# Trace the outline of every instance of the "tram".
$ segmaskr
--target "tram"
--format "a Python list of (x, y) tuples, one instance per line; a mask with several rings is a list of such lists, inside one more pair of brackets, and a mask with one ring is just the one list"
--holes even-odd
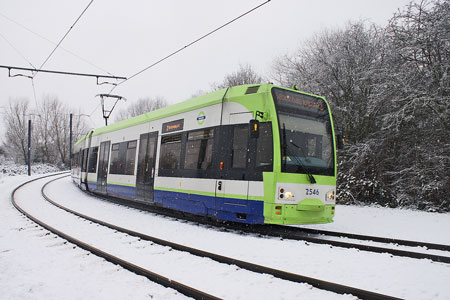
[(336, 183), (336, 142), (330, 107), (323, 97), (269, 84), (252, 84), (226, 88), (101, 128), (89, 132), (75, 144), (72, 171), (72, 179), (79, 187), (104, 196), (110, 196), (203, 216), (221, 221), (229, 221), (253, 224), (311, 224), (332, 222), (335, 213)]

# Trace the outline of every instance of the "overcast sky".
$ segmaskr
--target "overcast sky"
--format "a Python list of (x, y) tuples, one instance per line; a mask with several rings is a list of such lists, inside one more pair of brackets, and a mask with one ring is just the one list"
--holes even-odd
[[(292, 0), (273, 0), (262, 7), (167, 60), (117, 87), (113, 92), (127, 98), (127, 103), (119, 103), (116, 109), (120, 109), (142, 97), (162, 96), (172, 103), (180, 102), (202, 91), (208, 91), (212, 83), (221, 81), (225, 75), (237, 70), (240, 64), (249, 63), (260, 74), (270, 78), (271, 65), (274, 59), (286, 53), (292, 53), (314, 35), (326, 29), (343, 28), (348, 21), (368, 20), (384, 26), (396, 11), (408, 4), (409, 0), (318, 0), (314, 1)], [(216, 1), (211, 0), (167, 1), (137, 0), (129, 1), (107, 0), (95, 0), (42, 69), (85, 73), (110, 74), (128, 77), (250, 9), (264, 2), (264, 0), (238, 0)], [(0, 0), (0, 65), (28, 67), (40, 67), (56, 45), (48, 41), (59, 42), (90, 1), (48, 0)], [(89, 127), (98, 127), (104, 124), (97, 94), (110, 92), (111, 85), (96, 85), (96, 79), (40, 73), (33, 79), (38, 102), (47, 94), (56, 97), (73, 108), (75, 113), (92, 114), (91, 118), (85, 118)], [(0, 107), (8, 106), (8, 101), (27, 98), (34, 109), (36, 105), (31, 80), (23, 77), (8, 78), (8, 69), (0, 69)], [(0, 136), (4, 135), (4, 123), (0, 123)]]

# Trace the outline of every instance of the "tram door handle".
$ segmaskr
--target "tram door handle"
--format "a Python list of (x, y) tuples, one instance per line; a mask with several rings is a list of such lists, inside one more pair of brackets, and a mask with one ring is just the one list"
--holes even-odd
[(222, 189), (222, 181), (218, 181), (217, 186), (217, 188), (220, 192)]

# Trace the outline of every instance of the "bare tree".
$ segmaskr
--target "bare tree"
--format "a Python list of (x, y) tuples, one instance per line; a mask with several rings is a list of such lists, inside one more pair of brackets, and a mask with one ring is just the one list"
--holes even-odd
[(50, 111), (50, 130), (52, 141), (56, 151), (56, 155), (59, 155), (59, 160), (62, 164), (66, 164), (68, 160), (68, 151), (69, 147), (68, 143), (69, 137), (69, 112), (66, 106), (61, 103), (56, 97), (52, 98), (48, 98), (48, 103)]
[[(16, 99), (10, 101), (5, 114), (4, 120), (6, 127), (5, 147), (7, 152), (13, 157), (16, 162), (28, 164), (28, 120), (31, 120), (34, 125), (35, 115), (30, 112), (28, 99)], [(37, 141), (36, 134), (32, 134), (32, 150), (34, 150)]]
[(380, 203), (388, 203), (392, 202), (392, 196), (385, 188), (383, 174), (380, 170), (374, 148), (377, 144), (374, 134), (380, 129), (379, 121), (380, 111), (384, 104), (378, 97), (380, 84), (377, 74), (382, 66), (385, 53), (384, 32), (374, 25), (361, 22), (347, 24), (345, 28), (325, 31), (306, 42), (305, 46), (293, 55), (285, 55), (274, 62), (274, 76), (281, 85), (288, 86), (295, 84), (303, 90), (324, 96), (330, 103), (336, 128), (345, 134), (348, 143), (346, 149), (339, 152), (338, 158), (339, 168), (338, 188), (340, 200), (344, 202), (369, 201), (376, 201)]
[(303, 90), (321, 95), (327, 98), (332, 107), (334, 119), (350, 141), (354, 143), (364, 141), (373, 129), (376, 115), (378, 108), (374, 106), (379, 103), (372, 100), (376, 93), (374, 75), (379, 67), (383, 56), (383, 32), (374, 25), (358, 22), (349, 24), (343, 29), (338, 29), (331, 31), (325, 31), (317, 35), (312, 39), (306, 42), (306, 46), (298, 51), (293, 55), (286, 55), (278, 59), (274, 64), (274, 76), (280, 85), (289, 86), (295, 85)]
[(338, 157), (339, 166), (338, 183), (340, 202), (374, 202), (391, 206), (408, 206), (431, 210), (450, 211), (450, 201), (447, 196), (450, 192), (450, 145), (449, 141), (450, 91), (450, 25), (448, 21), (450, 14), (450, 5), (448, 1), (435, 0), (429, 1), (424, 0), (411, 3), (394, 15), (387, 27), (382, 29), (360, 23), (350, 24), (342, 30), (327, 31), (310, 40), (305, 47), (292, 56), (287, 55), (275, 61), (274, 74), (280, 84), (289, 85), (294, 83), (308, 91), (325, 96), (332, 106), (335, 124), (345, 131), (349, 143), (344, 151), (340, 151)]
[(239, 68), (236, 72), (226, 75), (222, 83), (216, 84), (212, 84), (212, 89), (217, 90), (228, 87), (247, 84), (256, 84), (260, 83), (264, 81), (262, 77), (256, 73), (256, 72), (250, 64), (239, 64)]
[[(28, 120), (32, 120), (32, 131), (31, 156), (32, 162), (41, 162), (68, 166), (69, 158), (69, 108), (66, 106), (54, 96), (46, 95), (41, 102), (37, 111), (31, 111), (29, 108), (29, 102), (25, 99), (10, 101), (4, 120), (7, 131), (4, 145), (9, 155), (14, 158), (17, 163), (27, 163), (28, 131)], [(87, 128), (79, 114), (75, 114), (73, 121), (73, 140), (75, 141), (83, 135), (87, 133)]]
[(51, 98), (48, 96), (44, 96), (44, 98), (41, 102), (38, 112), (40, 117), (37, 120), (37, 129), (39, 133), (39, 149), (42, 156), (41, 161), (45, 163), (57, 163), (53, 154), (53, 148), (54, 148), (51, 130)]
[(152, 111), (162, 108), (168, 105), (167, 101), (161, 97), (156, 97), (152, 98), (149, 97), (145, 98), (141, 98), (136, 102), (124, 109), (120, 110), (114, 118), (115, 122), (116, 122), (130, 118)]
[(390, 99), (389, 106), (383, 110), (382, 121), (382, 130), (379, 134), (383, 139), (382, 147), (387, 155), (383, 161), (391, 190), (397, 195), (398, 205), (416, 205), (421, 208), (450, 211), (450, 201), (447, 196), (450, 192), (450, 145), (449, 140), (450, 120), (450, 25), (448, 21), (450, 16), (450, 2), (437, 0), (413, 2), (393, 16), (386, 30), (389, 46), (384, 67), (379, 74), (385, 79), (380, 97), (386, 103)]

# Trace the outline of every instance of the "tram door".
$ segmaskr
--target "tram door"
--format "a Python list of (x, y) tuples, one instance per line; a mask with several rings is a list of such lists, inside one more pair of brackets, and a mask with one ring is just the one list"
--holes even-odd
[[(244, 219), (248, 209), (248, 188), (249, 184), (248, 177), (248, 134), (248, 124), (240, 124), (226, 127), (222, 129), (224, 135), (221, 140), (221, 161), (219, 167), (222, 175), (216, 182), (216, 209), (226, 211), (236, 212), (237, 218)], [(235, 195), (230, 199), (230, 194)]]
[(154, 202), (153, 194), (155, 170), (156, 151), (158, 132), (153, 132), (140, 135), (140, 140), (138, 158), (137, 174), (136, 181), (136, 195), (137, 199), (138, 199), (150, 202)]
[(99, 157), (98, 169), (97, 180), (97, 191), (102, 193), (106, 193), (107, 191), (107, 179), (108, 167), (109, 159), (110, 145), (110, 141), (105, 141), (107, 142), (103, 142), (100, 144)]

